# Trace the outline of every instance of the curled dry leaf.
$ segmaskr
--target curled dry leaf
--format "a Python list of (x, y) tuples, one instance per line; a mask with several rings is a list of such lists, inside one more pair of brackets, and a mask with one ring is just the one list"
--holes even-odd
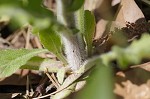
[(150, 62), (149, 62), (142, 64), (129, 67), (131, 68), (141, 68), (145, 70), (150, 72)]
[(140, 19), (145, 19), (145, 18), (142, 12), (135, 2), (134, 0), (122, 0), (120, 6), (119, 10), (116, 16), (116, 21), (120, 22), (124, 24), (124, 26), (126, 26), (126, 22), (134, 23), (135, 22)]
[(127, 80), (126, 82), (122, 82), (123, 88), (121, 85), (117, 84), (116, 85), (116, 89), (114, 91), (116, 94), (124, 97), (124, 99), (149, 99), (150, 97), (150, 93), (149, 95), (150, 91), (150, 87), (149, 83), (150, 85), (150, 80), (148, 80), (146, 84), (139, 85), (139, 86), (135, 84), (134, 85), (131, 81)]

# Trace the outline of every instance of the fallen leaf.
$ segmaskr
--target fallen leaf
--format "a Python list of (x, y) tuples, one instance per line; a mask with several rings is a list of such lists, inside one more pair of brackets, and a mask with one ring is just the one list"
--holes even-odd
[(96, 40), (97, 39), (101, 38), (106, 29), (106, 26), (108, 22), (107, 20), (102, 19), (100, 20), (99, 20), (96, 26), (96, 31), (94, 39)]
[[(123, 86), (122, 86), (118, 84), (116, 84), (116, 90), (115, 88), (114, 92), (119, 95), (124, 97), (124, 99), (149, 99), (150, 98), (150, 94), (148, 93), (150, 93), (150, 89), (149, 85), (145, 84), (143, 84), (139, 86), (135, 84), (134, 85), (131, 81), (127, 80), (126, 82), (122, 82)], [(150, 82), (150, 79), (149, 81), (146, 83)]]
[(118, 10), (119, 10), (116, 16), (116, 19), (115, 20), (124, 24), (124, 26), (126, 26), (126, 22), (134, 23), (138, 20), (141, 19), (145, 19), (145, 18), (142, 12), (135, 2), (134, 0), (122, 0), (120, 6)]
[(142, 64), (129, 67), (131, 68), (141, 68), (150, 72), (150, 62), (149, 62)]

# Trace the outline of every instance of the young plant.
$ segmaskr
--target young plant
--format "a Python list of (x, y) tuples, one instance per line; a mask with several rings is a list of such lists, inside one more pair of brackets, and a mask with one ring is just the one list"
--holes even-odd
[[(147, 46), (150, 46), (149, 40), (150, 36), (145, 34), (140, 41), (134, 41), (128, 48), (113, 47), (112, 51), (101, 55), (93, 56), (93, 51), (92, 40), (94, 35), (95, 29), (95, 19), (94, 15), (91, 11), (85, 10), (83, 6), (85, 0), (56, 0), (57, 8), (56, 15), (57, 19), (54, 14), (51, 14), (50, 18), (47, 18), (47, 21), (43, 21), (47, 24), (42, 27), (40, 24), (41, 20), (34, 20), (37, 19), (33, 14), (32, 19), (33, 19), (31, 23), (27, 18), (27, 20), (33, 27), (33, 32), (39, 36), (39, 38), (45, 49), (35, 49), (31, 50), (27, 49), (21, 49), (15, 50), (11, 49), (5, 50), (0, 50), (0, 78), (9, 76), (14, 73), (18, 69), (30, 69), (51, 72), (56, 72), (58, 80), (61, 85), (57, 90), (57, 91), (47, 95), (37, 98), (42, 98), (53, 95), (52, 99), (53, 98), (60, 99), (65, 97), (71, 93), (75, 89), (78, 84), (84, 84), (84, 82), (80, 82), (81, 77), (84, 73), (88, 71), (94, 66), (98, 67), (102, 66), (99, 72), (105, 71), (111, 73), (106, 73), (107, 77), (108, 77), (106, 81), (110, 81), (109, 79), (112, 75), (111, 71), (107, 70), (104, 66), (111, 66), (111, 61), (117, 61), (119, 68), (125, 69), (130, 64), (138, 64), (142, 58), (150, 58), (150, 49), (147, 49)], [(56, 65), (61, 63), (59, 61), (55, 61), (48, 59), (44, 59), (39, 57), (35, 57), (37, 54), (49, 52), (49, 51), (55, 54), (59, 60), (63, 62), (64, 66)], [(25, 8), (21, 8), (25, 11), (28, 11), (31, 5), (33, 5), (33, 0), (28, 0), (29, 7)], [(71, 73), (65, 80), (64, 78), (66, 71)], [(28, 17), (32, 14), (30, 13), (28, 14), (23, 14)], [(0, 10), (0, 13), (4, 14), (3, 11)], [(12, 15), (7, 14), (8, 17)], [(111, 86), (113, 84), (107, 83)], [(20, 22), (17, 19), (16, 22)], [(131, 57), (127, 56), (130, 54)], [(18, 16), (14, 16), (16, 18)], [(104, 73), (102, 73), (101, 77)], [(42, 0), (37, 0), (40, 1)], [(43, 14), (46, 15), (48, 14)]]

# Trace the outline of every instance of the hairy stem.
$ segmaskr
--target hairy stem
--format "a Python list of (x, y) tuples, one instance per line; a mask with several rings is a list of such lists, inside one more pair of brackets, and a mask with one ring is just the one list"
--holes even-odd
[(71, 30), (75, 29), (76, 27), (75, 21), (74, 12), (67, 12), (67, 8), (71, 2), (73, 0), (57, 0), (57, 20), (62, 24), (68, 28), (70, 29), (63, 31), (62, 30), (59, 34), (63, 42), (65, 49), (65, 55), (66, 53), (68, 63), (71, 69), (74, 71), (78, 70), (85, 59), (85, 54), (83, 52), (83, 47), (84, 49), (83, 45), (84, 46), (81, 41), (82, 38), (78, 38), (81, 37), (78, 33), (76, 33), (74, 34)]

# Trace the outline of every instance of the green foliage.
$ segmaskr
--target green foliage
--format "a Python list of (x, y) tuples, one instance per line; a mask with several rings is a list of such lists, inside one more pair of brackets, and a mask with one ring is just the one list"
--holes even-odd
[(119, 68), (123, 69), (127, 69), (129, 66), (130, 65), (137, 64), (141, 62), (141, 60), (146, 58), (146, 59), (148, 58), (149, 60), (150, 56), (150, 49), (147, 47), (150, 46), (150, 41), (149, 43), (150, 37), (150, 35), (148, 34), (143, 34), (140, 40), (137, 40), (133, 41), (131, 45), (126, 48), (123, 48), (116, 46), (113, 47), (111, 52), (103, 54), (99, 57), (101, 57), (102, 61), (105, 65), (111, 65), (110, 62), (113, 61), (117, 61)]
[(72, 11), (71, 12), (78, 10), (84, 3), (84, 0), (71, 0), (71, 3), (69, 7), (68, 6), (68, 11)]
[(59, 83), (62, 84), (64, 80), (66, 72), (66, 68), (62, 67), (62, 68), (58, 70), (57, 74), (57, 78)]
[(0, 58), (0, 78), (9, 76), (15, 72), (17, 70), (23, 65), (26, 64), (27, 61), (33, 57), (40, 53), (47, 52), (47, 50), (45, 49), (35, 49), (31, 50), (23, 49), (15, 50), (17, 49), (13, 50), (15, 49), (9, 49), (7, 50), (0, 50), (0, 56), (3, 56), (1, 57)]
[(121, 69), (125, 69), (129, 67), (127, 66), (133, 64), (138, 64), (140, 63), (142, 59), (146, 58), (150, 58), (150, 49), (147, 47), (150, 46), (150, 40), (149, 42), (150, 38), (150, 35), (148, 34), (144, 34), (139, 41), (136, 40), (132, 42), (132, 43), (129, 47), (125, 49), (116, 47), (113, 47), (113, 51), (115, 52), (117, 59), (118, 64)]
[(77, 29), (79, 29), (81, 34), (84, 39), (85, 37), (86, 49), (88, 56), (91, 56), (92, 54), (92, 47), (93, 49), (92, 44), (94, 35), (96, 23), (95, 21), (95, 17), (93, 13), (91, 11), (85, 10), (84, 12), (84, 7), (81, 7), (76, 13), (77, 20), (76, 25)]
[(44, 46), (46, 48), (50, 51), (54, 53), (60, 60), (66, 64), (67, 64), (67, 63), (64, 56), (63, 57), (62, 50), (62, 46), (60, 38), (56, 33), (54, 30), (50, 29), (46, 30), (48, 31), (41, 31), (39, 34), (40, 40), (41, 42)]
[(95, 18), (94, 14), (91, 14), (93, 13), (87, 10), (85, 10), (84, 15), (84, 19), (85, 17), (84, 22), (85, 22), (84, 25), (84, 33), (85, 39), (87, 46), (87, 50), (88, 56), (91, 56), (92, 54), (92, 44), (95, 30), (96, 23), (95, 22)]
[(37, 56), (33, 57), (29, 60), (28, 60), (26, 64), (20, 67), (20, 69), (26, 69), (35, 70), (39, 70), (40, 67), (42, 63), (45, 59)]
[(57, 72), (61, 69), (64, 68), (62, 62), (51, 59), (43, 58), (36, 56), (37, 57), (32, 57), (31, 59), (27, 61), (25, 65), (21, 66), (20, 69), (24, 69), (37, 70), (47, 72), (45, 71), (52, 72)]
[(113, 79), (113, 75), (112, 68), (111, 68), (108, 66), (103, 65), (100, 61), (96, 63), (96, 67), (94, 69), (91, 73), (88, 79), (87, 78), (87, 83), (85, 87), (86, 88), (82, 88), (84, 89), (80, 91), (79, 94), (78, 93), (76, 99), (116, 99), (114, 98), (113, 87), (114, 83)]
[(82, 33), (83, 35), (84, 31), (84, 27), (85, 23), (84, 16), (84, 7), (82, 6), (78, 11), (77, 10), (75, 14), (76, 16), (76, 28), (79, 29), (80, 33)]
[(0, 18), (3, 17), (5, 17), (9, 19), (10, 24), (9, 26), (13, 29), (17, 29), (25, 25), (28, 25), (29, 24), (33, 26), (33, 28), (40, 30), (42, 30), (48, 28), (50, 25), (51, 21), (50, 21), (53, 16), (53, 13), (49, 11), (48, 10), (41, 7), (42, 0), (36, 0), (36, 4), (34, 0), (29, 0), (27, 1), (29, 2), (25, 3), (21, 0), (1, 0), (0, 3)]

